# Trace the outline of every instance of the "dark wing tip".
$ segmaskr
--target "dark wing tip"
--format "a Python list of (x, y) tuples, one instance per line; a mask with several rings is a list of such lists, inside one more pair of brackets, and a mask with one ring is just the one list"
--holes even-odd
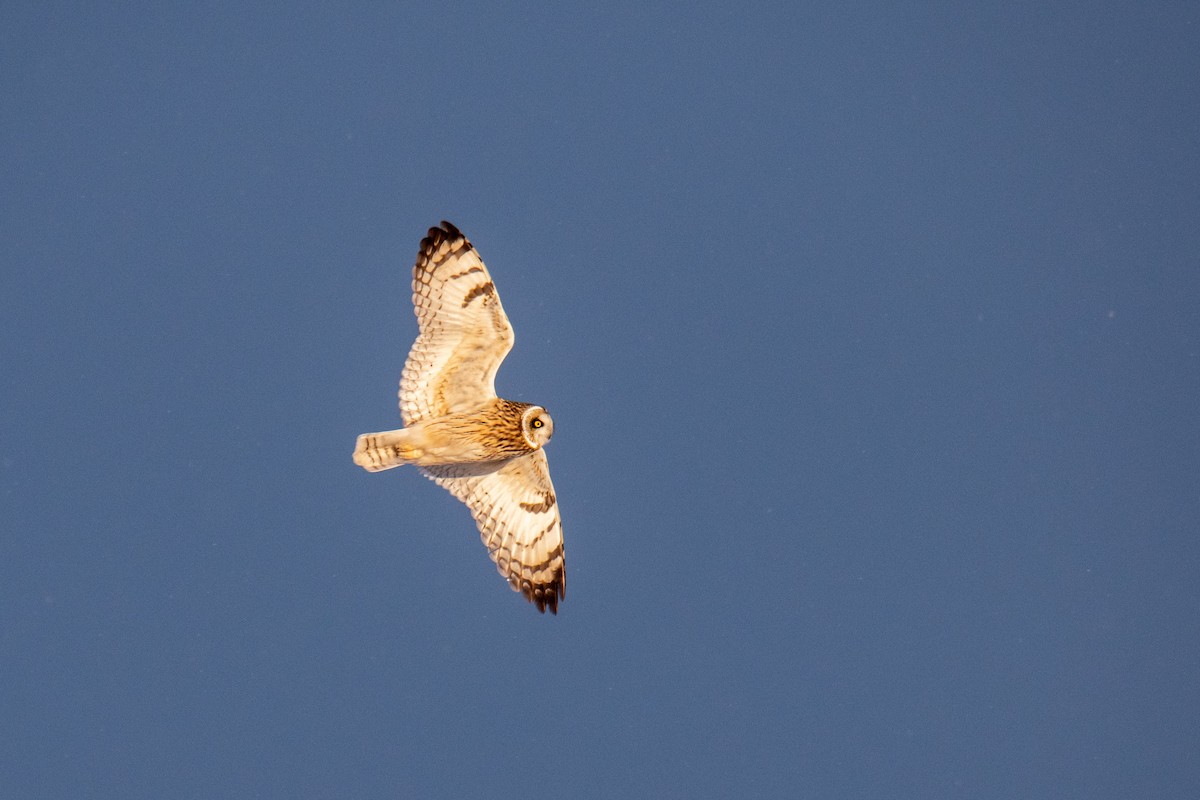
[(438, 227), (429, 227), (427, 235), (421, 242), (422, 253), (430, 254), (445, 242), (454, 242), (462, 239), (469, 248), (470, 244), (463, 233), (452, 223), (443, 220)]
[(544, 613), (548, 609), (556, 616), (559, 602), (565, 595), (565, 569), (560, 568), (550, 582), (546, 583), (533, 584), (527, 580), (523, 580), (515, 586), (529, 602), (534, 603), (540, 613)]
[(466, 238), (456, 226), (449, 222), (444, 220), (440, 223), (440, 227), (431, 227), (428, 229), (427, 236), (422, 240), (421, 245), (423, 251), (428, 251), (436, 247), (446, 241), (452, 241)]
[(427, 267), (431, 263), (440, 247), (445, 243), (462, 242), (451, 250), (455, 253), (471, 249), (472, 245), (455, 225), (447, 221), (441, 221), (441, 227), (432, 227), (428, 229), (428, 233), (421, 241), (415, 267), (417, 271)]

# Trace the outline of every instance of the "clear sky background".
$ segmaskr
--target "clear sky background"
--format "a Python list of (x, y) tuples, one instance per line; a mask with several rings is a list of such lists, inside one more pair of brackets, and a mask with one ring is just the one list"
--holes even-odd
[[(4, 4), (0, 16), (0, 797), (121, 799), (485, 797), (1192, 798), (1200, 792), (1200, 9), (1193, 3), (986, 3), (901, 4), (301, 4), (256, 12), (235, 4)], [(557, 617), (539, 615), (496, 575), (465, 507), (411, 469), (370, 476), (350, 462), (356, 434), (399, 426), (395, 385), (416, 329), (409, 299), (410, 269), (424, 230), (445, 217), (463, 229), (487, 260), (518, 339), (497, 380), (502, 396), (547, 406), (557, 426), (548, 452), (567, 533), (568, 594)]]

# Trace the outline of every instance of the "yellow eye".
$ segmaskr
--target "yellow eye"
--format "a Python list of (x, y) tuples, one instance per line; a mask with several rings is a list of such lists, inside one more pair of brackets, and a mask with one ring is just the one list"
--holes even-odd
[(544, 426), (544, 422), (539, 418), (535, 418), (531, 423), (531, 426), (536, 429), (540, 429)]

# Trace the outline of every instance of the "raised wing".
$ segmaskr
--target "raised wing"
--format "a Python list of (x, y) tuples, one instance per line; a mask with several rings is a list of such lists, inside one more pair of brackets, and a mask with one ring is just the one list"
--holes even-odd
[(450, 465), (422, 468), (423, 472), (470, 508), (490, 556), (515, 591), (519, 591), (543, 613), (547, 608), (554, 614), (565, 592), (565, 567), (561, 520), (544, 450), (540, 450), (499, 463)]
[(420, 332), (409, 354), (401, 377), (399, 395), (401, 416), (406, 426), (422, 419), (467, 410), (495, 397), (494, 380), (498, 367), (513, 346), (514, 335), (488, 271), (473, 246), (453, 224), (443, 221), (440, 228), (431, 228), (422, 242), (413, 271), (413, 302)]

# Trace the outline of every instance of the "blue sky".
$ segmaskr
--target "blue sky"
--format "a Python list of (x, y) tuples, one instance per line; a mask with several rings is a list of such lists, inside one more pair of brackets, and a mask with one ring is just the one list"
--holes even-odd
[[(0, 381), (0, 796), (65, 798), (716, 797), (1194, 798), (1200, 789), (1200, 544), (1200, 330), (1196, 308), (1200, 253), (1200, 12), (1184, 4), (622, 5), (585, 9), (519, 4), (89, 8), (28, 3), (0, 10)], [(407, 283), (420, 236), (443, 217), (459, 225), (486, 259), (518, 338), (496, 381), (502, 396), (547, 406), (557, 427), (548, 452), (566, 531), (567, 595), (557, 618), (539, 615), (496, 576), (465, 508), (410, 469), (369, 476), (349, 460), (356, 434), (399, 426), (394, 387), (416, 330)]]

